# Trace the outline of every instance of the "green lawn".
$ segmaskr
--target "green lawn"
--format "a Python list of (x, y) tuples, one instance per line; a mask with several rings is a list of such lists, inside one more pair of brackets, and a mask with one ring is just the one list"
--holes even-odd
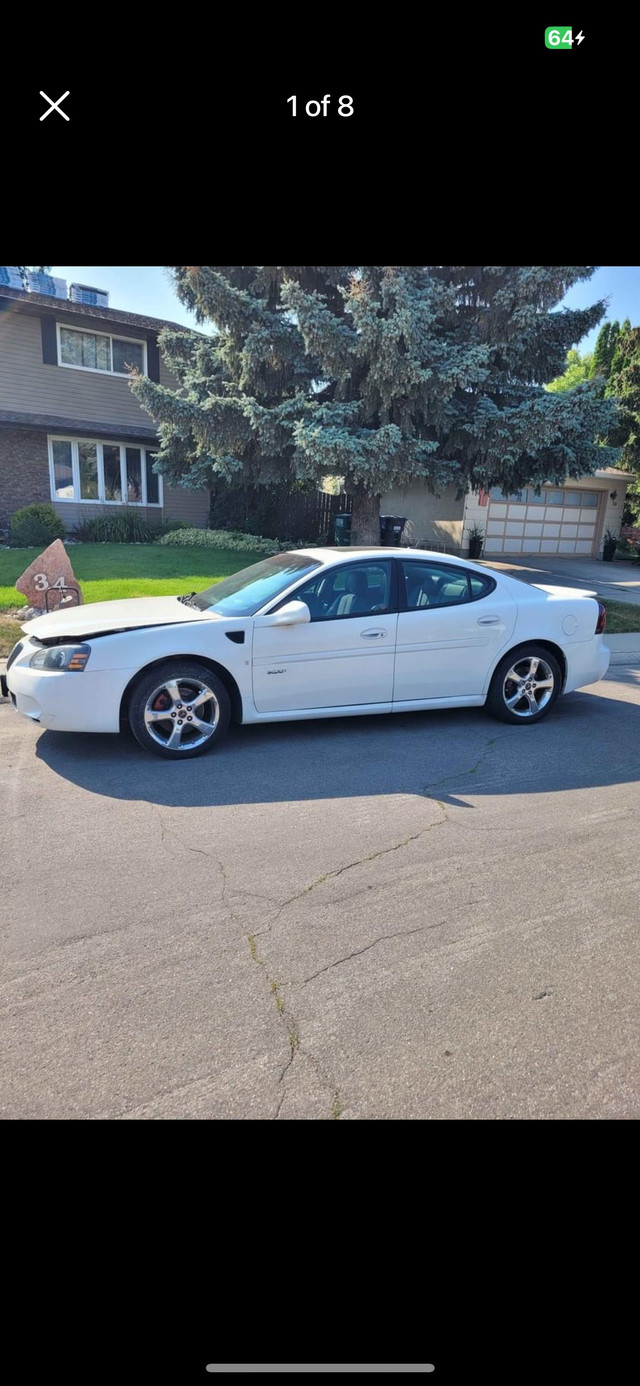
[(609, 634), (629, 633), (640, 632), (640, 605), (616, 601), (612, 601), (607, 597), (600, 597), (607, 610), (607, 622), (606, 629)]
[[(91, 602), (149, 595), (177, 595), (186, 591), (199, 590), (259, 560), (261, 556), (248, 553), (236, 553), (225, 550), (149, 545), (93, 544), (75, 544), (69, 546), (68, 551), (74, 572), (81, 585), (85, 602)], [(14, 589), (15, 581), (37, 556), (36, 549), (0, 550), (0, 612), (26, 604), (26, 599)]]

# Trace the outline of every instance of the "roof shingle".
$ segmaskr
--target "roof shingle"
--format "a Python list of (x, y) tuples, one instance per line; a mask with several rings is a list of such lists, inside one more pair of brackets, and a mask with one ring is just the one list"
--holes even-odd
[(58, 315), (62, 313), (83, 318), (91, 318), (124, 326), (130, 326), (158, 332), (166, 327), (190, 331), (183, 324), (120, 310), (76, 303), (66, 299), (58, 299), (51, 296), (13, 289), (3, 285), (0, 288), (0, 300), (12, 300), (17, 306), (33, 307)]

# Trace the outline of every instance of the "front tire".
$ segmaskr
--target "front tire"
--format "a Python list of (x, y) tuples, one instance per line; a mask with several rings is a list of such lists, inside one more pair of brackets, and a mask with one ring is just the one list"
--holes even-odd
[(222, 739), (228, 728), (231, 711), (229, 695), (222, 681), (206, 666), (197, 662), (174, 660), (151, 669), (136, 683), (129, 701), (128, 719), (131, 730), (141, 746), (155, 754), (175, 760), (193, 758), (209, 751)]
[(492, 678), (487, 699), (487, 708), (493, 717), (513, 724), (530, 725), (546, 716), (560, 693), (562, 677), (558, 661), (546, 648), (532, 644), (523, 647), (505, 656), (497, 667)]

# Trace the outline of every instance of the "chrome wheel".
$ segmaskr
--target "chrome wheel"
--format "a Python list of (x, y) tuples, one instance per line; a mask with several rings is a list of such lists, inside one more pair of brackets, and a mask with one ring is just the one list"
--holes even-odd
[(527, 655), (512, 664), (504, 678), (502, 688), (502, 695), (505, 707), (516, 717), (524, 719), (535, 717), (545, 708), (553, 696), (555, 687), (555, 679), (553, 669), (543, 658)]
[(164, 749), (174, 751), (191, 751), (205, 744), (214, 735), (220, 718), (220, 706), (216, 694), (207, 683), (191, 676), (179, 677), (163, 680), (151, 693), (146, 700), (143, 714), (144, 724), (149, 736)]

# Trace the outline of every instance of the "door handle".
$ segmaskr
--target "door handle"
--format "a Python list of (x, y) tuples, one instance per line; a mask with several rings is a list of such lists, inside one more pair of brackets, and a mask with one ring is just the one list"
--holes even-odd
[(486, 616), (477, 619), (477, 624), (482, 625), (492, 625), (501, 623), (501, 618), (494, 616)]
[(387, 634), (386, 630), (380, 629), (373, 629), (371, 630), (365, 630), (361, 632), (361, 638), (370, 639), (383, 638)]

